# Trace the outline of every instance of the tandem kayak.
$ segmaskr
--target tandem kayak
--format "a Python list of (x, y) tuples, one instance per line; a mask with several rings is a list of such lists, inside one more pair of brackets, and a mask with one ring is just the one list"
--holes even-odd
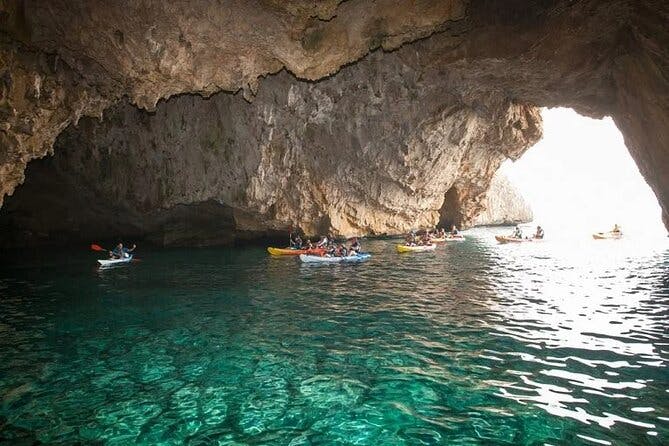
[(307, 263), (340, 263), (355, 262), (359, 262), (367, 260), (371, 258), (371, 254), (367, 253), (361, 253), (351, 256), (323, 256), (302, 254), (301, 253), (299, 257), (302, 262)]
[(399, 253), (412, 252), (419, 252), (432, 251), (436, 249), (437, 244), (423, 245), (417, 245), (411, 246), (399, 244), (395, 246)]
[(114, 259), (98, 260), (98, 262), (100, 266), (100, 268), (104, 268), (108, 267), (117, 266), (130, 263), (133, 259), (133, 255), (129, 255), (129, 257), (121, 259)]
[(610, 239), (616, 240), (622, 238), (622, 233), (620, 232), (616, 233), (612, 232), (600, 232), (592, 234), (593, 239), (597, 240)]
[(504, 236), (499, 235), (495, 236), (495, 238), (498, 242), (502, 244), (510, 243), (514, 243), (535, 242), (540, 241), (543, 239), (529, 238), (519, 238), (508, 236)]
[(268, 247), (267, 250), (270, 254), (275, 256), (296, 255), (308, 254), (315, 255), (319, 256), (325, 253), (325, 249), (321, 248), (309, 249), (298, 249), (287, 247), (289, 248), (282, 248)]

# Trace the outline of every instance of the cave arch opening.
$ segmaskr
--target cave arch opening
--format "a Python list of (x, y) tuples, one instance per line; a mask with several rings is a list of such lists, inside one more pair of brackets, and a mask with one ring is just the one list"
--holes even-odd
[(611, 118), (595, 119), (583, 116), (570, 108), (544, 108), (542, 112), (544, 134), (542, 139), (515, 162), (508, 160), (499, 169), (515, 186), (528, 202), (534, 213), (534, 222), (543, 226), (556, 238), (581, 237), (595, 231), (603, 231), (617, 223), (636, 238), (649, 238), (666, 237), (666, 230), (662, 222), (661, 208), (655, 195), (641, 174), (627, 147), (620, 131)]

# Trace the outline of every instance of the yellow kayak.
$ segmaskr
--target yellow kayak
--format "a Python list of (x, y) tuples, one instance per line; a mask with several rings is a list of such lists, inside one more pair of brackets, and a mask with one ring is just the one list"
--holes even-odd
[(282, 248), (268, 247), (267, 250), (271, 255), (278, 256), (292, 255), (294, 256), (302, 254), (315, 255), (322, 255), (325, 253), (325, 249), (321, 248), (309, 249), (304, 249)]
[(399, 253), (412, 252), (419, 252), (432, 251), (436, 249), (436, 244), (424, 245), (417, 245), (411, 246), (399, 244), (395, 246)]

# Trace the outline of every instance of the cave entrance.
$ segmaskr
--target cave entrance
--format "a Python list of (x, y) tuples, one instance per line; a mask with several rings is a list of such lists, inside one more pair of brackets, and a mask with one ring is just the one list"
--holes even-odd
[(622, 135), (611, 118), (598, 120), (585, 117), (568, 108), (543, 109), (544, 135), (541, 141), (529, 150), (516, 162), (506, 161), (500, 169), (518, 189), (531, 206), (534, 214), (534, 223), (543, 225), (551, 236), (570, 237), (606, 230), (617, 223), (623, 227), (624, 231), (637, 237), (667, 237), (661, 218), (661, 209), (653, 192), (643, 178), (625, 145)]

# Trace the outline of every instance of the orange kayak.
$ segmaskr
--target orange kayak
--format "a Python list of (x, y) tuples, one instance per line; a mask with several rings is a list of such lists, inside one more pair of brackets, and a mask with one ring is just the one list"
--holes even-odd
[(268, 247), (267, 250), (271, 255), (277, 256), (281, 256), (290, 255), (297, 256), (301, 254), (304, 254), (320, 256), (325, 253), (325, 249), (321, 248), (309, 249), (304, 249), (282, 248)]

